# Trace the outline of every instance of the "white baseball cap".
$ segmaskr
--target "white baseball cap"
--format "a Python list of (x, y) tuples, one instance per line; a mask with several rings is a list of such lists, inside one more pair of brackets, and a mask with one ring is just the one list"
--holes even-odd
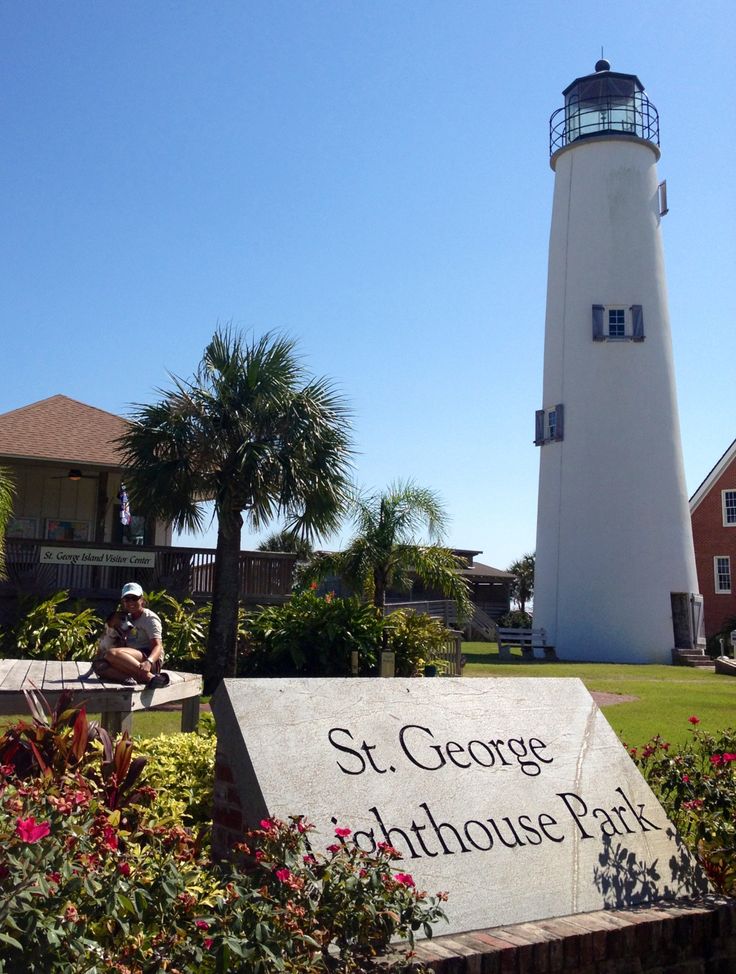
[(139, 599), (143, 594), (143, 588), (137, 583), (131, 582), (124, 585), (121, 594), (121, 599), (127, 596), (134, 596)]

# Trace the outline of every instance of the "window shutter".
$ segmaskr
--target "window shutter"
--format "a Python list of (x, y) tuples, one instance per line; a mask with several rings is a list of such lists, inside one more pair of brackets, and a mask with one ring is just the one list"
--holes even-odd
[(544, 434), (545, 412), (544, 410), (537, 410), (535, 414), (535, 439), (534, 441), (535, 445), (542, 445), (544, 442)]
[(630, 309), (632, 320), (632, 337), (634, 341), (644, 341), (644, 336), (643, 315), (642, 306), (638, 305), (632, 305)]
[(555, 439), (559, 441), (564, 439), (564, 407), (562, 403), (558, 403), (555, 408), (556, 416), (556, 434)]
[(592, 337), (594, 341), (604, 341), (604, 307), (601, 305), (592, 305)]

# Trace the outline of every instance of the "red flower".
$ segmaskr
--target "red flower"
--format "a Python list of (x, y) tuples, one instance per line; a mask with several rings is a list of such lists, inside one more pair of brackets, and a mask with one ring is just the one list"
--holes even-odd
[(203, 930), (209, 930), (210, 925), (207, 921), (201, 920), (196, 920), (195, 925), (198, 929)]
[(327, 846), (326, 852), (327, 851), (333, 854), (339, 852), (341, 847), (337, 842)]
[(275, 824), (273, 820), (269, 819), (263, 819), (260, 823), (261, 829), (265, 831), (270, 831), (275, 829)]
[(126, 862), (122, 862), (117, 864), (117, 869), (120, 874), (126, 877), (129, 877), (131, 870), (130, 864)]
[(348, 828), (335, 828), (335, 835), (340, 838), (346, 838), (352, 834), (352, 830)]
[(213, 938), (206, 938), (203, 943), (205, 950), (209, 950), (212, 946), (213, 942)]
[(408, 887), (414, 887), (415, 885), (413, 878), (410, 874), (400, 873), (396, 873), (394, 879), (400, 884), (404, 885)]
[(682, 782), (687, 783), (690, 781), (689, 776), (686, 774), (681, 777)]
[(725, 753), (724, 752), (723, 757), (724, 762), (728, 762), (735, 761), (736, 759), (736, 754), (732, 753)]
[(316, 864), (316, 859), (314, 855), (310, 853), (303, 856), (303, 862), (306, 864)]
[(27, 843), (35, 843), (50, 833), (50, 824), (47, 822), (37, 823), (32, 815), (28, 819), (17, 818), (16, 832), (20, 839)]
[(723, 763), (723, 755), (717, 754), (710, 757), (710, 760), (713, 765), (717, 766)]
[(292, 875), (290, 870), (285, 867), (275, 871), (275, 876), (280, 882), (285, 883), (290, 880)]
[(688, 718), (689, 723), (693, 724), (691, 725), (696, 725), (700, 723), (700, 719), (697, 716), (693, 715)]
[(318, 583), (314, 581), (309, 586), (311, 591), (315, 591), (318, 587)]

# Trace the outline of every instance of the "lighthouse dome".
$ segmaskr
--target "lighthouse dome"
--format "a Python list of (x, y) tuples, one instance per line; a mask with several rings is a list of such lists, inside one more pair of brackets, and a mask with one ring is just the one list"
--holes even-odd
[(563, 92), (565, 99), (564, 107), (556, 111), (550, 119), (550, 154), (577, 140), (603, 135), (623, 137), (638, 137), (659, 146), (659, 122), (657, 110), (649, 100), (637, 75), (612, 71), (608, 60), (602, 59), (596, 63), (594, 73), (577, 78)]

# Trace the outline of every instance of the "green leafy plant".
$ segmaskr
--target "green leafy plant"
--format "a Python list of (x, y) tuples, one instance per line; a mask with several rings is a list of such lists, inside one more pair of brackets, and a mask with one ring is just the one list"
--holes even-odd
[(401, 609), (393, 612), (386, 617), (385, 624), (388, 634), (388, 644), (390, 649), (396, 653), (395, 662), (397, 676), (409, 676), (421, 674), (425, 665), (436, 665), (441, 672), (448, 665), (439, 657), (452, 635), (440, 620), (423, 613), (416, 613)]
[(162, 619), (162, 624), (167, 667), (172, 669), (195, 672), (201, 672), (205, 653), (211, 613), (211, 604), (197, 605), (190, 597), (180, 601), (163, 591), (158, 591), (147, 594), (147, 605)]
[(266, 607), (249, 620), (247, 649), (240, 661), (240, 675), (278, 675), (331, 676), (350, 675), (353, 651), (358, 652), (359, 674), (364, 675), (375, 671), (378, 650), (381, 644), (382, 618), (380, 611), (356, 598), (337, 598), (330, 594), (320, 598), (312, 589), (294, 596), (287, 604)]
[(513, 610), (508, 613), (498, 620), (498, 624), (503, 627), (518, 628), (531, 628), (533, 623), (532, 617), (528, 612), (519, 610)]
[(61, 608), (69, 602), (69, 591), (62, 590), (43, 601), (34, 605), (24, 613), (14, 632), (15, 653), (19, 650), (25, 656), (36, 659), (76, 660), (89, 658), (92, 654), (92, 647), (102, 632), (102, 622), (92, 608), (73, 606), (67, 609)]
[(189, 827), (199, 828), (210, 824), (212, 818), (215, 753), (216, 740), (213, 735), (204, 736), (191, 733), (176, 733), (137, 741), (140, 752), (148, 758), (142, 780), (158, 792), (158, 816), (164, 818), (176, 818)]

